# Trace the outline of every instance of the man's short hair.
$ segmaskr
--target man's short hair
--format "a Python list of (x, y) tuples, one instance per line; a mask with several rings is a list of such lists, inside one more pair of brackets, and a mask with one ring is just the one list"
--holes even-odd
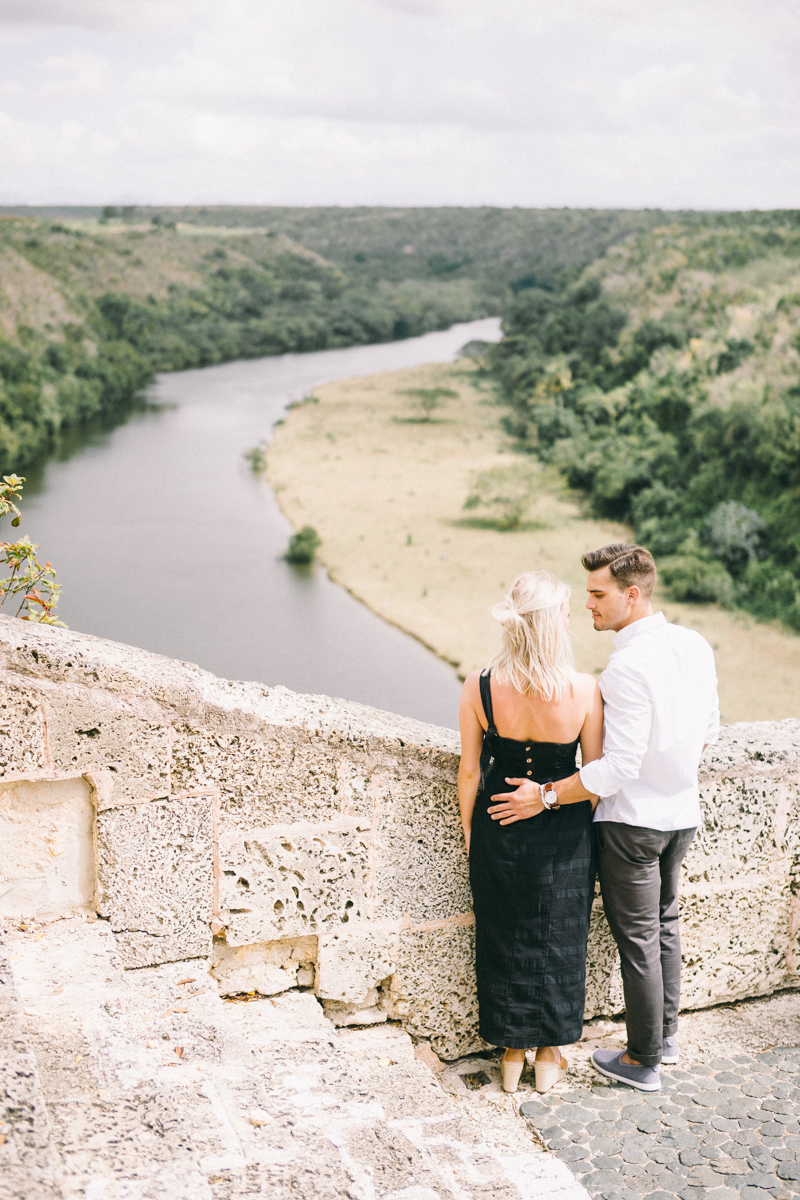
[(591, 572), (608, 566), (611, 574), (621, 591), (634, 585), (638, 586), (643, 597), (647, 599), (652, 595), (657, 575), (654, 559), (647, 549), (638, 545), (623, 543), (614, 543), (583, 555), (581, 562), (585, 569)]

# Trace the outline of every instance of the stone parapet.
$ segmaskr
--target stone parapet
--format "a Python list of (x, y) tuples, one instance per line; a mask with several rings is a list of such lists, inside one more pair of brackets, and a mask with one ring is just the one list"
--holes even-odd
[[(479, 1047), (473, 965), (474, 927), (456, 795), (457, 734), (352, 703), (248, 683), (222, 681), (194, 666), (73, 632), (0, 617), (0, 915), (48, 918), (89, 908), (108, 921), (128, 968), (208, 956), (221, 992), (275, 994), (292, 987), (312, 988), (336, 1024), (399, 1021), (447, 1058)], [(684, 1003), (698, 1008), (798, 984), (800, 920), (795, 894), (800, 868), (800, 721), (727, 726), (703, 763), (703, 824), (683, 868)], [(616, 954), (597, 898), (589, 947), (587, 1015), (620, 1012), (622, 1004)], [(94, 819), (85, 818), (89, 795)]]

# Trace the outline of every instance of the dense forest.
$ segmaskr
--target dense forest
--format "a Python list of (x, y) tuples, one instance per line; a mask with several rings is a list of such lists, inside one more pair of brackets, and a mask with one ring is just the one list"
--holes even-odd
[(227, 360), (404, 338), (500, 311), (496, 300), (468, 278), (370, 279), (351, 276), (329, 261), (275, 230), (180, 231), (169, 221), (135, 224), (7, 215), (0, 222), (0, 472), (19, 471), (50, 446), (60, 430), (98, 415), (122, 411), (156, 371), (203, 366)]
[(503, 342), (489, 352), (487, 372), (510, 410), (504, 425), (522, 447), (561, 469), (572, 486), (583, 491), (593, 511), (632, 523), (637, 537), (657, 555), (662, 576), (676, 598), (744, 607), (762, 618), (780, 618), (800, 630), (800, 212), (719, 215), (638, 232), (609, 250), (575, 279), (554, 287), (535, 285), (518, 290), (505, 315)]

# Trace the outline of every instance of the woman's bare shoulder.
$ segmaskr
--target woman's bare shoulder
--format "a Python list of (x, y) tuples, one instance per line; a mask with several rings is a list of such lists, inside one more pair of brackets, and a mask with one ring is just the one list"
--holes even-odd
[(467, 675), (464, 681), (462, 691), (462, 699), (467, 699), (474, 702), (480, 695), (480, 686), (479, 682), (481, 671), (477, 670)]

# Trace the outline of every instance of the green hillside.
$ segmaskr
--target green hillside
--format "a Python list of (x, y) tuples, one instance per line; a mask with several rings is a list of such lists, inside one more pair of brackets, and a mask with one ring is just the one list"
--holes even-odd
[(365, 280), (473, 280), (501, 306), (505, 301), (508, 287), (533, 274), (537, 279), (554, 282), (564, 270), (578, 271), (631, 232), (653, 228), (674, 215), (655, 211), (496, 208), (282, 207), (258, 208), (220, 206), (196, 208), (138, 208), (126, 211), (129, 220), (155, 219), (203, 226), (237, 228), (260, 226), (288, 236), (324, 256), (354, 278)]
[(504, 424), (524, 448), (561, 468), (573, 486), (583, 490), (594, 512), (633, 523), (637, 536), (658, 555), (663, 576), (677, 599), (711, 601), (746, 608), (765, 620), (778, 617), (800, 630), (800, 212), (719, 215), (669, 224), (635, 235), (606, 251), (573, 285), (551, 290), (536, 285), (519, 291), (505, 317), (505, 340), (490, 353), (488, 372), (511, 412)]
[(406, 337), (497, 312), (499, 306), (469, 279), (373, 280), (350, 277), (333, 264), (277, 231), (179, 231), (168, 223), (133, 225), (70, 219), (68, 211), (60, 219), (7, 216), (0, 221), (0, 473), (21, 469), (49, 447), (60, 430), (100, 414), (123, 410), (155, 371), (202, 366), (231, 359), (344, 346)]

